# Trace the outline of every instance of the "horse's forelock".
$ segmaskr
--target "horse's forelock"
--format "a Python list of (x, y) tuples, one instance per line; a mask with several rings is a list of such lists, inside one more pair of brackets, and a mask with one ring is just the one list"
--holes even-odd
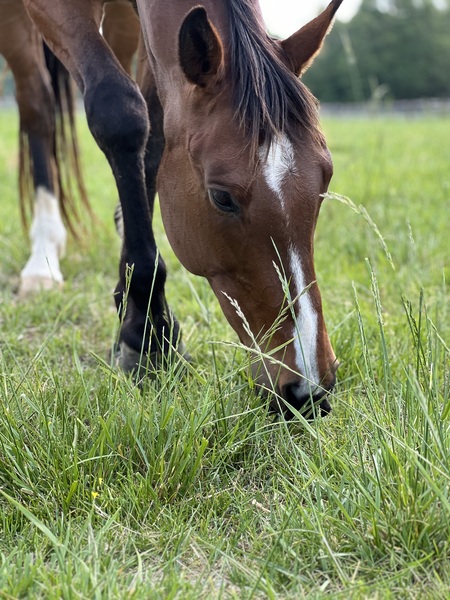
[(294, 138), (299, 125), (314, 133), (319, 131), (317, 109), (317, 104), (315, 98), (296, 76), (287, 68), (276, 54), (274, 43), (261, 26), (254, 5), (247, 0), (230, 0), (228, 4), (230, 25), (229, 58), (228, 72), (233, 91), (235, 116), (249, 137), (249, 142), (255, 151), (260, 144), (269, 147), (273, 139), (284, 133)]

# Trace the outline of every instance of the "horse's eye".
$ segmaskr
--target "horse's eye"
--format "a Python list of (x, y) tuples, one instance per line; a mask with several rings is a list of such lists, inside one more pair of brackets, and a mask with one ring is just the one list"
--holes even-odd
[(223, 212), (233, 212), (235, 213), (239, 211), (238, 205), (237, 204), (230, 193), (226, 191), (212, 188), (207, 190), (209, 197), (212, 203)]

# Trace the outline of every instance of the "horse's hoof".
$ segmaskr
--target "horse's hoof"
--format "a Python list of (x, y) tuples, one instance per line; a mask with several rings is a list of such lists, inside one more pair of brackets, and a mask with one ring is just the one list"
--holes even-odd
[(177, 359), (181, 359), (186, 362), (190, 362), (191, 359), (183, 342), (179, 342), (177, 349), (173, 348), (172, 349), (169, 357), (162, 357), (159, 352), (154, 352), (149, 355), (137, 351), (133, 349), (125, 342), (121, 341), (116, 354), (116, 366), (126, 373), (131, 373), (135, 375), (140, 379), (144, 377), (154, 377), (155, 373), (158, 369), (164, 368), (165, 364), (168, 360), (172, 361)]
[(133, 349), (124, 342), (122, 340), (117, 349), (115, 361), (118, 368), (126, 373), (139, 373), (143, 370), (150, 371), (155, 370), (154, 362), (156, 357), (152, 357), (144, 354)]
[(54, 279), (47, 277), (33, 276), (21, 277), (18, 293), (19, 298), (21, 299), (25, 298), (30, 295), (44, 291), (60, 289), (63, 287), (63, 281), (58, 281)]

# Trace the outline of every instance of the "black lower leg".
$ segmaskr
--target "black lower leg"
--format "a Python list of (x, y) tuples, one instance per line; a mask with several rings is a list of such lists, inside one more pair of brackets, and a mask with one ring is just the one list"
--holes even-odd
[(29, 149), (32, 163), (34, 187), (44, 187), (50, 191), (54, 192), (53, 180), (50, 162), (50, 156), (52, 155), (49, 141), (38, 135), (30, 133), (28, 136)]
[[(172, 347), (178, 347), (180, 333), (177, 321), (172, 317), (165, 298), (166, 267), (157, 249), (152, 228), (151, 213), (152, 204), (148, 204), (144, 170), (144, 154), (148, 139), (149, 126), (146, 106), (143, 98), (132, 81), (124, 77), (120, 79), (119, 92), (117, 84), (118, 73), (109, 80), (105, 78), (92, 90), (86, 89), (85, 97), (86, 111), (91, 131), (107, 157), (115, 177), (122, 209), (124, 230), (123, 246), (115, 298), (122, 324), (119, 342), (137, 356), (150, 354), (153, 364)], [(123, 368), (135, 368), (126, 359)]]

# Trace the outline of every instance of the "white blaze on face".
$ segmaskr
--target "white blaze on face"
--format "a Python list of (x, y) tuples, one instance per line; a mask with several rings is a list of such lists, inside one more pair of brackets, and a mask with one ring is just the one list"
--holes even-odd
[(287, 136), (283, 134), (279, 139), (273, 141), (267, 155), (264, 148), (260, 154), (261, 158), (264, 162), (263, 171), (266, 182), (270, 189), (279, 197), (282, 208), (284, 209), (284, 200), (282, 190), (283, 181), (289, 173), (293, 171), (295, 167), (293, 146)]
[(306, 377), (305, 386), (307, 393), (313, 390), (320, 384), (317, 361), (317, 351), (318, 319), (317, 314), (313, 306), (309, 290), (305, 291), (307, 284), (305, 280), (300, 257), (296, 251), (291, 247), (289, 251), (290, 266), (295, 289), (296, 297), (300, 296), (297, 301), (298, 311), (293, 334), (296, 357), (296, 361), (301, 373)]
[(21, 273), (22, 285), (25, 280), (43, 282), (45, 287), (45, 282), (53, 282), (60, 285), (64, 280), (59, 265), (59, 258), (64, 254), (66, 241), (66, 231), (62, 222), (59, 209), (58, 200), (45, 188), (39, 187), (36, 192), (33, 220), (30, 232), (30, 236), (32, 243), (32, 251), (27, 263)]
[[(294, 308), (296, 313), (294, 328), (292, 334), (295, 350), (298, 371), (305, 377), (304, 384), (304, 392), (308, 393), (316, 388), (319, 383), (317, 356), (318, 317), (313, 306), (309, 291), (304, 291), (310, 281), (306, 283), (300, 256), (289, 239), (289, 268), (292, 275), (295, 294), (298, 299)], [(295, 158), (293, 146), (287, 137), (284, 135), (273, 141), (270, 150), (266, 154), (263, 148), (260, 154), (263, 164), (263, 172), (265, 180), (268, 186), (279, 199), (287, 229), (289, 225), (289, 215), (285, 210), (285, 202), (283, 192), (283, 184), (288, 176), (295, 171)]]

